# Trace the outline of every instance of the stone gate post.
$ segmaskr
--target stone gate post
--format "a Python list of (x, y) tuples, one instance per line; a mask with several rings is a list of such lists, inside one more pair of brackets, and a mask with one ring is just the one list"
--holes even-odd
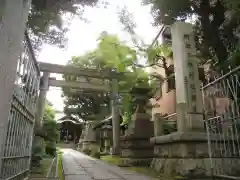
[(0, 55), (1, 53), (0, 60), (0, 113), (1, 117), (0, 118), (0, 171), (2, 163), (1, 161), (3, 154), (4, 148), (8, 121), (8, 117), (10, 112), (10, 108), (13, 92), (13, 86), (15, 78), (17, 66), (17, 61), (23, 49), (22, 44), (24, 37), (24, 33), (28, 16), (31, 0), (1, 0), (0, 3)]

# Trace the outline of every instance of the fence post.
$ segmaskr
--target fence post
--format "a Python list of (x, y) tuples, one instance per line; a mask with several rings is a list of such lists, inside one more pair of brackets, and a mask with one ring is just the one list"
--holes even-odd
[(57, 151), (56, 160), (56, 165), (55, 169), (56, 167), (55, 172), (55, 178), (58, 178), (58, 174), (59, 174), (58, 170), (60, 169), (58, 169), (59, 163), (59, 156)]
[(163, 121), (164, 121), (163, 117), (160, 113), (156, 113), (155, 115), (154, 113), (154, 135), (155, 137), (163, 135)]
[(1, 53), (0, 60), (0, 111), (1, 116), (0, 119), (0, 146), (1, 144), (0, 151), (0, 175), (2, 168), (2, 158), (4, 154), (4, 149), (7, 130), (8, 119), (10, 111), (11, 102), (13, 93), (14, 82), (16, 73), (17, 65), (18, 58), (22, 51), (22, 44), (24, 37), (24, 33), (30, 7), (31, 0), (2, 0), (0, 3), (0, 55)]

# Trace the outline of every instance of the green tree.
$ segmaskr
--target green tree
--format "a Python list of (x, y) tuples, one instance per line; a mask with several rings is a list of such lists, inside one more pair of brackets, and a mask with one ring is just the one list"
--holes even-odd
[[(135, 50), (124, 43), (116, 36), (103, 32), (100, 36), (98, 40), (99, 42), (97, 48), (93, 51), (79, 57), (73, 57), (69, 64), (81, 67), (88, 68), (97, 68), (103, 70), (107, 70), (115, 69), (119, 72), (123, 73), (119, 81), (119, 94), (121, 97), (120, 102), (122, 106), (121, 110), (122, 114), (126, 114), (128, 120), (134, 109), (134, 105), (132, 104), (131, 95), (128, 93), (130, 89), (140, 81), (149, 87), (148, 80), (148, 74), (141, 68), (134, 66), (137, 62), (137, 54)], [(69, 89), (63, 88), (63, 95), (66, 99), (65, 104), (65, 111), (68, 113), (74, 113), (84, 120), (86, 120), (89, 115), (95, 115), (101, 113), (105, 107), (106, 112), (105, 117), (110, 111), (110, 93), (93, 92), (89, 92), (83, 91), (77, 93), (71, 94)], [(102, 80), (98, 80), (91, 78), (87, 78), (87, 82), (102, 83), (107, 83)], [(64, 76), (65, 81), (76, 80), (78, 77), (69, 76)]]
[(66, 40), (65, 36), (68, 29), (64, 26), (63, 19), (63, 15), (68, 14), (76, 15), (81, 18), (85, 6), (95, 6), (99, 0), (69, 0), (65, 1), (59, 0), (32, 0), (31, 10), (29, 14), (27, 26), (30, 33), (34, 49), (37, 49), (42, 43), (46, 43), (59, 46), (60, 47), (64, 47)]
[[(45, 107), (44, 115), (43, 120), (43, 127), (41, 131), (41, 137), (39, 136), (40, 134), (39, 132), (38, 136), (35, 136), (32, 149), (32, 160), (31, 165), (32, 167), (36, 166), (40, 166), (40, 161), (43, 157), (46, 154), (51, 155), (55, 155), (56, 149), (56, 141), (58, 141), (59, 137), (59, 133), (56, 121), (55, 120), (55, 113), (51, 106), (49, 104), (49, 102), (48, 102)], [(44, 136), (44, 140), (43, 138)]]
[(172, 72), (168, 70), (167, 64), (167, 60), (166, 58), (172, 57), (172, 51), (171, 46), (167, 45), (159, 45), (158, 43), (152, 44), (146, 44), (140, 36), (138, 36), (135, 30), (137, 26), (134, 19), (132, 14), (128, 11), (127, 7), (122, 8), (118, 13), (119, 20), (120, 22), (123, 26), (123, 30), (129, 33), (132, 39), (132, 41), (134, 45), (137, 50), (138, 55), (143, 57), (148, 60), (146, 65), (135, 64), (135, 66), (142, 68), (147, 67), (158, 66), (164, 68), (165, 70), (166, 77), (171, 76)]
[[(236, 34), (235, 36), (235, 31), (238, 26), (240, 21), (239, 10), (239, 1), (235, 0), (218, 0), (214, 1), (210, 0), (193, 0), (195, 1), (187, 0), (157, 0), (143, 0), (146, 5), (152, 4), (152, 12), (155, 19), (155, 24), (170, 23), (176, 19), (185, 20), (194, 16), (196, 19), (195, 26), (196, 24), (196, 33), (197, 47), (200, 52), (205, 62), (211, 59), (211, 63), (220, 65), (226, 62), (227, 59), (236, 48), (238, 44)], [(237, 62), (233, 58), (233, 63), (236, 65)], [(220, 68), (224, 69), (225, 65)]]
[(45, 150), (46, 154), (51, 155), (55, 155), (56, 151), (56, 144), (59, 139), (59, 132), (57, 123), (55, 119), (55, 113), (51, 106), (47, 104), (46, 103), (45, 110), (43, 120), (43, 130), (42, 130), (45, 136), (45, 143), (46, 145)]

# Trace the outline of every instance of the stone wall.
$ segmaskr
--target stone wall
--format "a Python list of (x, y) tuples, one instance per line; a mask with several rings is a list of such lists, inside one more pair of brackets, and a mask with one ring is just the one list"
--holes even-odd
[[(184, 175), (194, 173), (200, 174), (206, 176), (210, 176), (212, 172), (212, 167), (219, 170), (223, 174), (237, 174), (237, 172), (240, 172), (240, 169), (238, 165), (240, 162), (240, 158), (235, 158), (223, 155), (223, 149), (219, 149), (218, 147), (212, 147), (212, 156), (210, 160), (207, 136), (206, 132), (200, 133), (195, 133), (191, 132), (185, 133), (181, 133), (177, 132), (168, 135), (151, 138), (151, 141), (154, 145), (154, 158), (150, 166), (157, 171), (169, 175), (178, 174)], [(216, 136), (212, 136), (212, 141), (216, 142), (225, 143)], [(230, 150), (230, 146), (226, 146), (226, 150)], [(237, 142), (231, 141), (229, 138), (229, 143), (235, 143)], [(214, 173), (218, 174), (217, 172)]]

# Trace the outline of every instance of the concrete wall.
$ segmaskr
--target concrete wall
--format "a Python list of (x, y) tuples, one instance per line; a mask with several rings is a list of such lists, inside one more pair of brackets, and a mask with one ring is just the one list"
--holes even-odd
[[(157, 113), (167, 114), (171, 114), (176, 112), (176, 90), (172, 90), (168, 92), (168, 88), (167, 81), (163, 81), (160, 86), (162, 87), (159, 87), (159, 91), (156, 92), (155, 96), (156, 98), (154, 98), (150, 99), (150, 102), (156, 107), (153, 107), (152, 112), (152, 116)], [(230, 106), (232, 100), (227, 97), (220, 97), (215, 94), (214, 97), (214, 104), (216, 105), (213, 105), (213, 99), (211, 99), (208, 95), (203, 99), (204, 103), (204, 109), (208, 112), (213, 111), (214, 108), (218, 116), (224, 113), (226, 109)], [(150, 73), (154, 73), (159, 75), (164, 79), (166, 78), (164, 69), (160, 67), (155, 67), (150, 70)], [(223, 92), (223, 89), (217, 89), (214, 87), (206, 90), (211, 94), (211, 91), (222, 92)], [(162, 93), (161, 98), (158, 98), (157, 99), (160, 89), (161, 88), (161, 89)], [(168, 66), (172, 64), (174, 60), (169, 59), (168, 62)], [(208, 70), (205, 66), (204, 68), (205, 72)]]
[(176, 91), (174, 90), (172, 90), (168, 92), (164, 94), (163, 94), (162, 98), (158, 99), (160, 100), (153, 99), (151, 100), (152, 104), (156, 104), (160, 106), (158, 107), (156, 107), (152, 109), (152, 115), (156, 114), (157, 113), (167, 114), (171, 114), (176, 112)]

